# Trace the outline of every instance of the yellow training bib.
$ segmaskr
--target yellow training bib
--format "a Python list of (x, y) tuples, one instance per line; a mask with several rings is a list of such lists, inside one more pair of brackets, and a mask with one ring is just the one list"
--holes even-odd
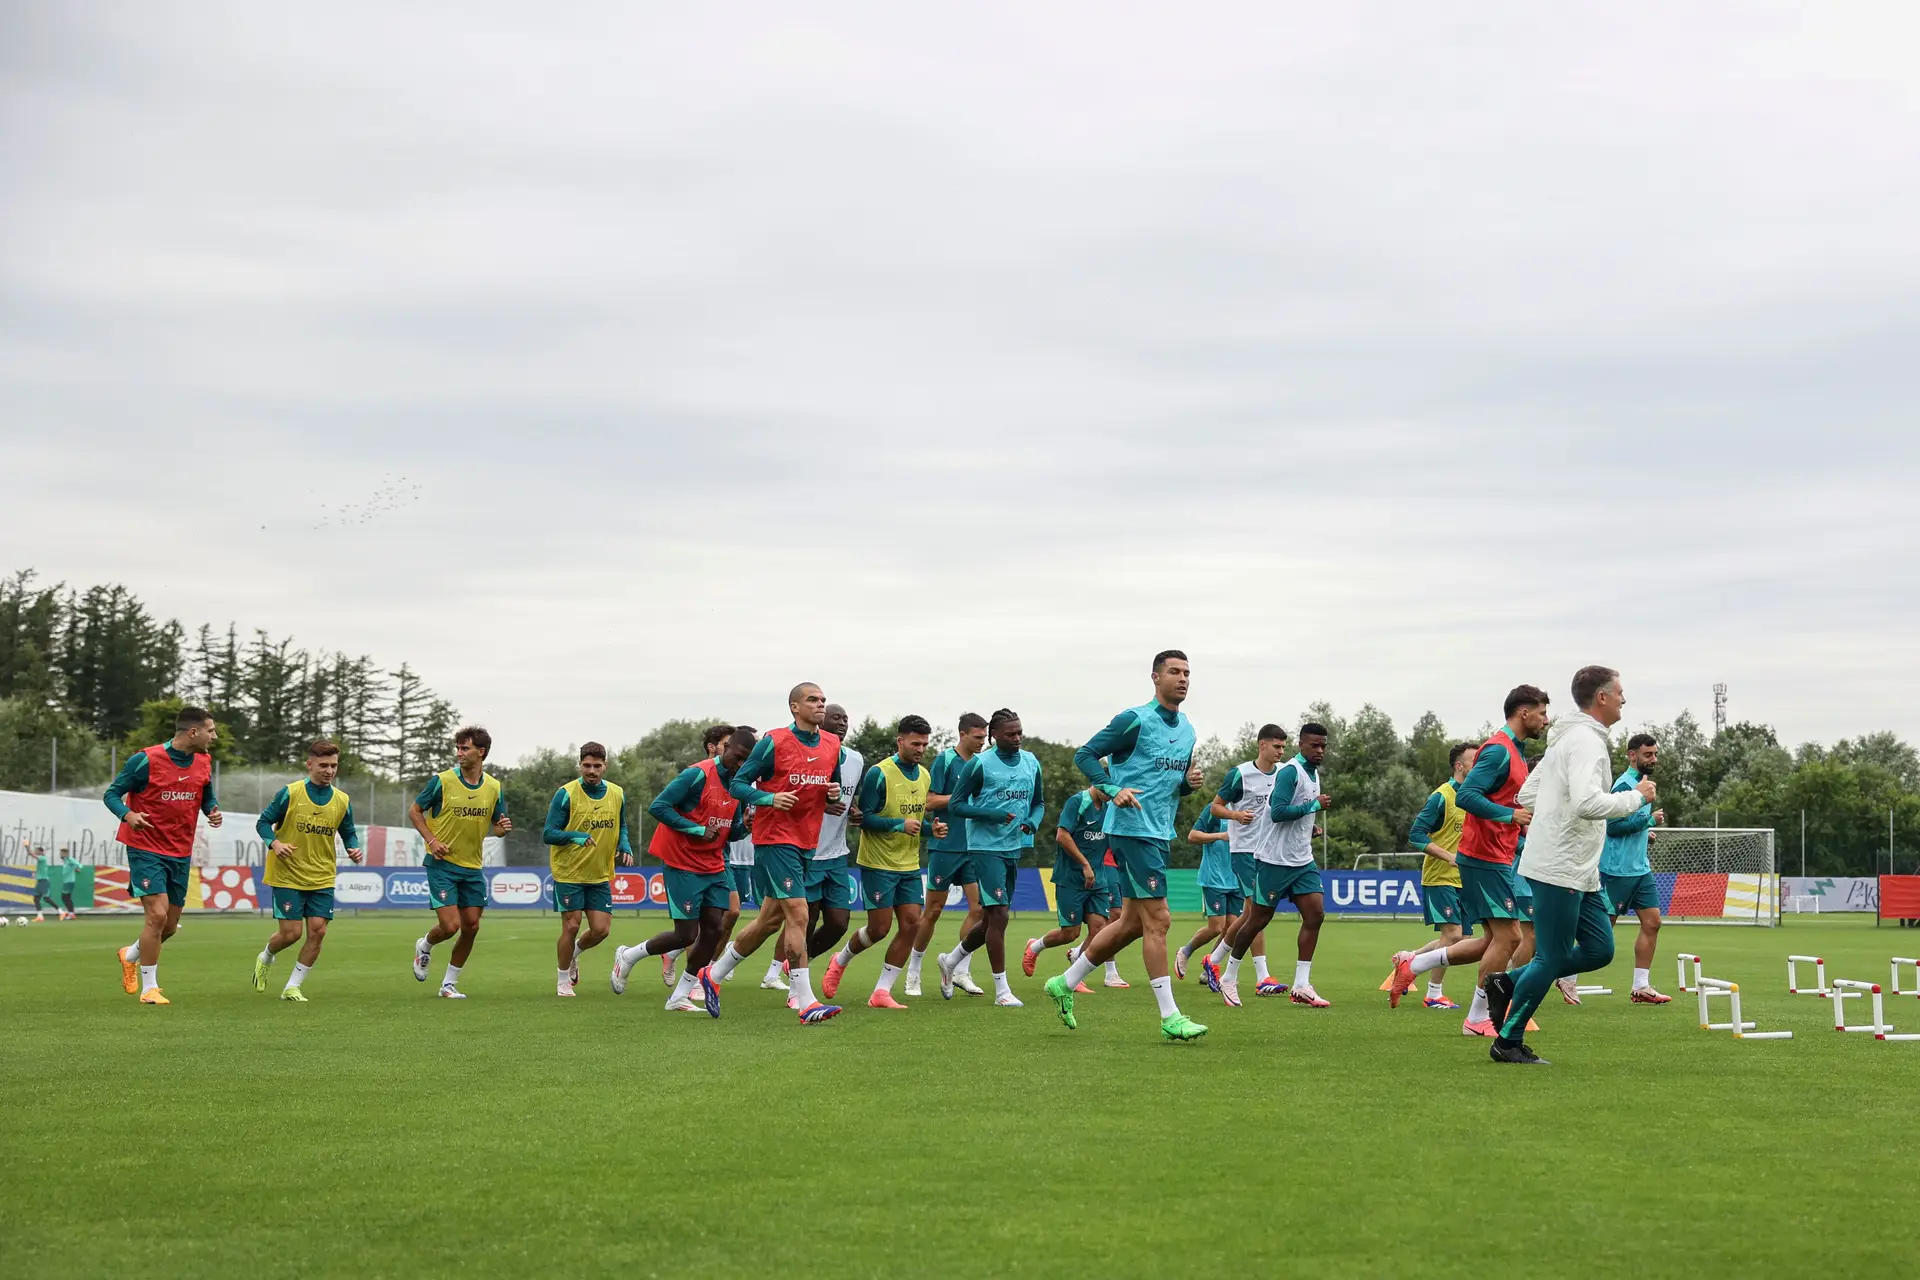
[(428, 825), (434, 836), (450, 848), (443, 860), (476, 870), (482, 866), (482, 842), (490, 832), (501, 795), (502, 785), (497, 778), (485, 774), (477, 787), (466, 784), (457, 767), (440, 772), (441, 804), (439, 814), (428, 816)]
[(303, 779), (287, 786), (288, 805), (286, 814), (274, 830), (276, 840), (293, 846), (296, 852), (289, 857), (267, 851), (264, 881), (270, 887), (310, 890), (332, 889), (336, 882), (336, 833), (350, 810), (347, 793), (335, 786), (326, 804), (315, 803), (309, 792), (309, 783)]
[(551, 871), (554, 881), (577, 884), (598, 884), (610, 881), (621, 834), (622, 789), (616, 784), (604, 783), (604, 796), (596, 800), (587, 794), (583, 781), (576, 778), (560, 788), (568, 797), (568, 831), (587, 832), (591, 838), (585, 845), (567, 843), (549, 846)]
[[(1455, 784), (1450, 780), (1434, 790), (1442, 797), (1445, 808), (1444, 821), (1431, 834), (1430, 841), (1451, 852), (1458, 852), (1466, 814), (1457, 806)], [(1461, 881), (1457, 865), (1428, 854), (1423, 860), (1421, 881), (1422, 885), (1461, 887)]]
[[(890, 755), (875, 766), (882, 774), (885, 787), (885, 801), (872, 816), (924, 820), (931, 773), (924, 764), (917, 767), (917, 777), (909, 780), (895, 758)], [(862, 828), (856, 864), (861, 867), (897, 872), (910, 872), (919, 870), (920, 837), (902, 830), (883, 832)]]

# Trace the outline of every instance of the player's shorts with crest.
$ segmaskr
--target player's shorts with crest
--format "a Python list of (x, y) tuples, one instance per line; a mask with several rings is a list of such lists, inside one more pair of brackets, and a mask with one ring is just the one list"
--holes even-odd
[(1120, 864), (1122, 875), (1122, 896), (1135, 899), (1164, 899), (1167, 894), (1167, 868), (1168, 841), (1149, 838), (1109, 834), (1108, 849)]
[(929, 888), (944, 894), (949, 887), (957, 884), (962, 885), (976, 882), (977, 877), (972, 854), (966, 851), (930, 851), (928, 857), (928, 868)]
[(176, 906), (185, 906), (191, 866), (190, 859), (170, 857), (144, 850), (128, 848), (129, 894), (135, 898), (164, 893), (169, 903)]
[(757, 898), (806, 898), (808, 852), (791, 845), (772, 844), (766, 845), (755, 844), (754, 886)]
[(710, 907), (725, 911), (729, 905), (733, 879), (726, 870), (710, 873), (691, 872), (669, 866), (663, 868), (663, 887), (667, 895), (670, 917), (676, 920), (699, 919), (704, 908)]
[(1122, 873), (1118, 866), (1106, 866), (1103, 859), (1101, 864), (1096, 867), (1096, 881), (1095, 892), (1098, 898), (1090, 898), (1086, 906), (1086, 911), (1091, 914), (1103, 916), (1110, 919), (1118, 915), (1123, 895), (1122, 888)]
[(1225, 889), (1202, 887), (1201, 891), (1203, 898), (1205, 915), (1210, 918), (1239, 916), (1244, 909), (1245, 899), (1238, 889)]
[(611, 913), (613, 907), (611, 886), (610, 882), (588, 883), (563, 882), (556, 880), (552, 882), (553, 909), (560, 912), (594, 912)]
[(831, 858), (808, 860), (806, 870), (805, 897), (809, 903), (819, 902), (824, 908), (850, 910), (854, 904), (853, 880), (848, 868), (848, 858), (844, 855)]
[(1078, 927), (1088, 915), (1107, 916), (1108, 891), (1099, 881), (1097, 874), (1095, 887), (1086, 887), (1080, 874), (1076, 873), (1069, 878), (1056, 877), (1053, 881), (1057, 920), (1060, 927)]
[(1283, 899), (1296, 902), (1303, 897), (1324, 892), (1319, 867), (1312, 861), (1302, 865), (1286, 866), (1264, 862), (1258, 863), (1256, 871), (1256, 901), (1271, 908), (1276, 906)]
[(1010, 905), (1018, 868), (1018, 858), (993, 851), (975, 851), (970, 855), (974, 864), (973, 873), (979, 886), (980, 902), (983, 907)]
[(273, 918), (281, 920), (301, 920), (309, 918), (332, 919), (335, 913), (335, 892), (332, 888), (308, 890), (270, 886)]
[(925, 900), (925, 888), (920, 871), (897, 871), (863, 867), (859, 868), (859, 881), (862, 903), (868, 911), (898, 908), (907, 905), (922, 906)]
[(1465, 925), (1462, 910), (1461, 892), (1458, 887), (1445, 885), (1422, 886), (1424, 917), (1427, 923), (1437, 928), (1447, 925)]
[(462, 866), (433, 855), (427, 855), (421, 864), (427, 875), (430, 905), (434, 908), (451, 907), (484, 907), (486, 903), (487, 885), (481, 869)]
[(1521, 919), (1528, 918), (1521, 908), (1512, 865), (1487, 861), (1462, 854), (1458, 859), (1458, 868), (1462, 882), (1459, 893), (1463, 923), (1492, 919)]
[(1231, 853), (1231, 860), (1234, 873), (1239, 883), (1239, 891), (1243, 898), (1250, 898), (1254, 895), (1256, 887), (1257, 861), (1252, 853)]
[(1645, 909), (1658, 909), (1660, 904), (1657, 885), (1652, 873), (1624, 876), (1601, 874), (1602, 889), (1614, 915)]

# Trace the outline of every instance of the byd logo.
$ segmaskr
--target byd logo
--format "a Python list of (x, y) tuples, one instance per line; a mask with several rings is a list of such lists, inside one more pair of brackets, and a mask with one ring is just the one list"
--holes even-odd
[(492, 875), (489, 886), (489, 895), (496, 904), (504, 906), (527, 905), (537, 904), (541, 901), (542, 879), (537, 873), (508, 871)]

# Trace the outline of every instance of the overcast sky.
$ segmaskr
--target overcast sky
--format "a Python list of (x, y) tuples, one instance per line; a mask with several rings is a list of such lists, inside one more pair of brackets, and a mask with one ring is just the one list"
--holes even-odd
[(1710, 714), (1712, 682), (1730, 684), (1733, 717), (1773, 722), (1789, 742), (1890, 728), (1920, 740), (1920, 235), (1920, 11), (1909, 5), (1180, 5), (412, 5), (0, 5), (0, 563), (75, 583), (124, 581), (164, 616), (238, 623), (414, 667), (497, 738), (500, 758), (592, 737), (623, 744), (666, 717), (715, 714), (772, 726), (791, 683), (811, 678), (860, 716), (1016, 708), (1032, 733), (1074, 738), (1145, 698), (1151, 653), (1184, 646), (1196, 670), (1190, 710), (1203, 736), (1328, 700), (1476, 728), (1520, 680), (1555, 693), (1589, 660), (1624, 668), (1632, 721)]

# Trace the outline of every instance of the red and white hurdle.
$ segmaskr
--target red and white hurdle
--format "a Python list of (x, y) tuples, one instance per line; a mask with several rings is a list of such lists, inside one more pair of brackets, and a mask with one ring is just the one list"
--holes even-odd
[(1844, 999), (1835, 998), (1834, 1003), (1836, 1032), (1873, 1033), (1874, 1039), (1882, 1041), (1920, 1041), (1920, 1034), (1891, 1034), (1894, 1029), (1892, 1024), (1885, 1022), (1883, 1006), (1882, 987), (1878, 984), (1836, 978), (1833, 984), (1836, 994), (1854, 995), (1871, 997), (1872, 1023), (1860, 1025), (1848, 1025), (1845, 1020), (1845, 1008)]
[[(1891, 963), (1891, 976), (1890, 991), (1894, 996), (1913, 995), (1920, 997), (1920, 961), (1913, 958), (1893, 957)], [(1912, 968), (1915, 973), (1914, 987), (1902, 990), (1900, 979), (1902, 965)]]
[[(1699, 955), (1682, 952), (1677, 957), (1678, 977), (1677, 981), (1678, 989), (1683, 993), (1692, 993), (1701, 981), (1703, 961)], [(1687, 965), (1690, 960), (1693, 965), (1693, 973), (1692, 986), (1688, 982)]]
[[(1803, 955), (1788, 955), (1787, 962), (1789, 983), (1788, 988), (1790, 994), (1808, 994), (1828, 999), (1831, 991), (1826, 978), (1823, 958)], [(1802, 988), (1799, 984), (1796, 966), (1800, 963), (1808, 963), (1815, 966), (1815, 979), (1816, 985), (1812, 988)]]

